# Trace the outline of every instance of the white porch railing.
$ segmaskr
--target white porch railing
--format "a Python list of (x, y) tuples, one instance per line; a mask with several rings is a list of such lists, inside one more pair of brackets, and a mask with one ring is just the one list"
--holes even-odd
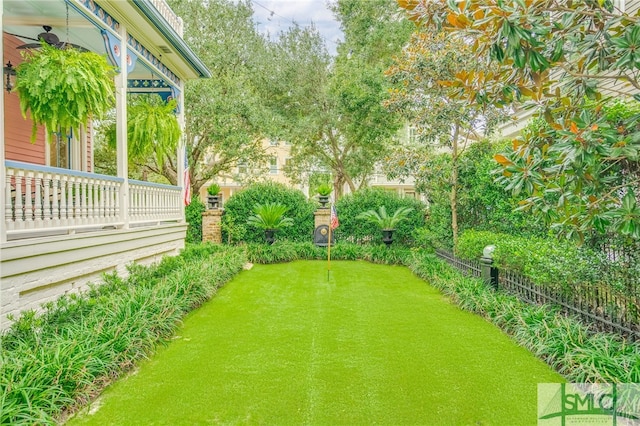
[(129, 180), (129, 219), (130, 223), (141, 223), (177, 220), (181, 219), (183, 210), (183, 201), (180, 188), (173, 186), (141, 181)]
[(121, 214), (120, 192), (124, 182), (122, 178), (30, 164), (12, 161), (5, 161), (6, 185), (4, 189), (4, 217), (7, 235), (26, 233), (36, 231), (71, 231), (89, 228), (120, 227), (127, 223), (158, 223), (162, 221), (174, 221), (182, 219), (182, 200), (180, 187), (135, 181), (129, 181), (129, 208), (126, 216)]

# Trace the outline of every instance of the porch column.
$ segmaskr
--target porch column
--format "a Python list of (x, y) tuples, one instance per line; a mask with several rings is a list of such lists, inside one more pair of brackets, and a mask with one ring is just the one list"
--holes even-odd
[[(0, 113), (3, 118), (0, 122), (0, 191), (2, 191), (2, 199), (6, 193), (5, 189), (6, 187), (5, 151), (5, 140), (4, 117), (5, 117), (4, 110), (4, 96), (6, 95), (6, 91), (2, 88), (3, 95), (0, 101)], [(6, 214), (5, 209), (6, 207), (5, 202), (7, 202), (3, 199), (1, 206), (0, 212), (2, 212), (0, 219), (0, 243), (3, 243), (7, 241), (6, 228), (6, 224), (5, 220)], [(2, 1), (0, 1), (0, 34), (3, 34), (2, 30), (3, 28), (2, 21), (3, 21), (2, 17), (3, 13)], [(3, 43), (0, 43), (0, 57), (4, 59), (4, 57)], [(2, 65), (4, 68), (4, 61), (3, 59)]]
[(127, 130), (127, 81), (128, 77), (127, 72), (127, 30), (125, 25), (121, 23), (119, 33), (121, 49), (121, 54), (119, 60), (119, 64), (120, 72), (115, 76), (116, 98), (116, 130), (117, 152), (117, 175), (124, 179), (120, 189), (119, 197), (120, 215), (121, 220), (125, 229), (129, 229), (129, 196), (128, 173), (128, 153)]
[[(177, 99), (179, 113), (177, 114), (177, 118), (181, 132), (180, 140), (177, 151), (177, 165), (176, 172), (177, 170), (176, 185), (182, 188), (182, 193), (185, 194), (185, 183), (184, 174), (186, 159), (186, 151), (184, 131), (185, 131), (184, 97), (184, 81), (180, 79), (179, 91), (180, 89), (180, 95), (178, 101)], [(185, 222), (185, 210), (184, 207), (181, 211), (181, 222)], [(193, 168), (193, 165), (189, 166)]]

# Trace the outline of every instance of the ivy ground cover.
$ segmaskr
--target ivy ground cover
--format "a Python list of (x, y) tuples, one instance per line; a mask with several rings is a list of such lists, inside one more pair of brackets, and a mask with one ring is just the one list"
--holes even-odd
[(537, 383), (564, 381), (561, 377), (482, 318), (454, 307), (443, 295), (403, 267), (378, 265), (362, 262), (332, 262), (329, 279), (326, 261), (298, 261), (274, 265), (258, 265), (237, 275), (217, 296), (188, 316), (172, 342), (131, 375), (105, 390), (104, 395), (68, 423), (75, 424), (312, 424), (513, 424), (536, 424)]

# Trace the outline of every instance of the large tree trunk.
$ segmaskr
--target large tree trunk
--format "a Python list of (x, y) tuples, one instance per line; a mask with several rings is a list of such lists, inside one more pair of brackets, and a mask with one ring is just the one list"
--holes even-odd
[(351, 177), (346, 174), (344, 175), (345, 179), (345, 180), (349, 187), (351, 193), (355, 193), (356, 191), (356, 187)]
[(336, 174), (334, 178), (334, 184), (333, 182), (334, 188), (335, 200), (337, 201), (338, 199), (342, 197), (345, 180), (344, 176), (340, 174)]

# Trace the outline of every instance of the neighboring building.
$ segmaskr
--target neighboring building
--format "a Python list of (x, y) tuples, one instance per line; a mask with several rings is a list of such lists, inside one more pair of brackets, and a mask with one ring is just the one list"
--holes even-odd
[[(266, 181), (270, 181), (280, 183), (292, 188), (299, 189), (308, 196), (308, 187), (304, 185), (299, 185), (292, 183), (290, 179), (286, 176), (283, 169), (290, 157), (291, 151), (291, 144), (280, 141), (265, 139), (262, 144), (262, 146), (267, 155), (268, 160), (265, 164), (249, 166), (247, 163), (240, 163), (227, 174), (214, 180), (220, 186), (224, 204), (231, 196), (245, 187), (247, 182)], [(206, 204), (208, 185), (203, 185), (199, 192), (201, 200)]]
[[(368, 182), (369, 186), (373, 187), (382, 188), (386, 190), (394, 192), (402, 197), (408, 197), (427, 201), (425, 196), (416, 191), (415, 184), (415, 180), (412, 176), (402, 179), (388, 179), (386, 175), (381, 170), (381, 165), (377, 165), (375, 173), (370, 178)], [(418, 135), (416, 128), (407, 122), (398, 132), (398, 144), (405, 144), (414, 145), (418, 143), (417, 139)]]
[[(227, 176), (219, 177), (215, 181), (221, 188), (223, 200), (228, 200), (232, 195), (246, 186), (241, 182), (270, 181), (281, 183), (289, 187), (299, 189), (308, 197), (315, 197), (314, 188), (309, 188), (308, 184), (294, 184), (285, 174), (283, 169), (291, 155), (291, 144), (285, 142), (265, 139), (263, 143), (263, 147), (267, 153), (268, 161), (260, 166), (251, 168), (246, 164), (238, 164)], [(368, 181), (369, 187), (379, 187), (394, 192), (403, 197), (421, 198), (420, 194), (416, 193), (413, 179), (397, 180), (388, 180), (382, 172), (374, 173)], [(404, 141), (415, 133), (411, 127), (405, 126), (400, 132), (400, 139)], [(206, 203), (208, 185), (204, 185), (199, 192), (202, 201)], [(346, 184), (343, 194), (347, 194), (351, 191)], [(331, 173), (326, 171), (319, 173)]]
[[(126, 143), (126, 130), (118, 135), (118, 177), (93, 174), (94, 166), (91, 123), (66, 135), (60, 133), (54, 140), (46, 141), (43, 129), (39, 129), (35, 143), (30, 143), (32, 122), (21, 117), (17, 93), (4, 90), (0, 103), (3, 119), (0, 131), (0, 186), (3, 212), (0, 227), (0, 329), (8, 326), (6, 316), (39, 306), (62, 295), (83, 290), (89, 281), (97, 282), (103, 273), (113, 271), (126, 272), (125, 265), (135, 262), (152, 262), (167, 254), (177, 254), (184, 246), (186, 227), (181, 186), (160, 185), (128, 179)], [(126, 97), (128, 92), (156, 93), (177, 99), (179, 105), (178, 120), (183, 126), (183, 90), (185, 80), (210, 77), (210, 72), (182, 39), (182, 21), (163, 0), (22, 0), (2, 2), (2, 56), (5, 67), (3, 86), (16, 77), (8, 72), (8, 64), (15, 68), (22, 60), (20, 49), (46, 36), (51, 44), (58, 38), (112, 58), (121, 71), (116, 77), (116, 114), (119, 124), (126, 121)], [(179, 164), (183, 164), (183, 149), (178, 149)]]

